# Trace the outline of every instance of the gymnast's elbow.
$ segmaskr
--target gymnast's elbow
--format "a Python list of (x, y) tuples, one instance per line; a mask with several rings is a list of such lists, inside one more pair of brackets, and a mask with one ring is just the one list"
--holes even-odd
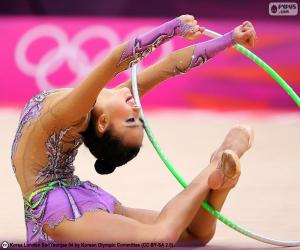
[(186, 61), (179, 57), (178, 56), (176, 53), (172, 53), (166, 57), (165, 60), (167, 66), (165, 69), (165, 74), (168, 74), (168, 77), (173, 77), (178, 75), (183, 74), (189, 71), (189, 62)]

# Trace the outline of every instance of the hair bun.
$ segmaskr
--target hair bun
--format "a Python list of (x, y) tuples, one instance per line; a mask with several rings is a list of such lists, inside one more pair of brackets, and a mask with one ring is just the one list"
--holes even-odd
[(113, 165), (108, 162), (104, 161), (106, 160), (101, 159), (97, 159), (94, 165), (95, 167), (95, 169), (98, 174), (102, 174), (103, 175), (112, 173), (116, 168), (117, 167)]

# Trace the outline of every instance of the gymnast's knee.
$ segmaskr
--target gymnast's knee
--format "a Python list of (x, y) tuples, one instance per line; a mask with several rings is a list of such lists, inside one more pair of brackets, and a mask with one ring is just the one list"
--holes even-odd
[[(68, 231), (72, 231), (70, 227), (68, 225), (69, 224), (67, 220), (65, 219), (62, 220), (59, 224), (54, 227), (51, 226), (51, 228), (48, 224), (44, 224), (42, 229), (45, 234), (49, 237), (56, 242), (60, 242), (61, 243), (65, 242), (69, 242), (70, 240), (68, 236)], [(67, 225), (67, 228), (66, 226)]]

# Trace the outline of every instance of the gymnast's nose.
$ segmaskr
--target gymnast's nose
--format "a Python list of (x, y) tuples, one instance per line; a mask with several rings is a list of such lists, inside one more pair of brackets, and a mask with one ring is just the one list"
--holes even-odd
[(132, 107), (133, 112), (137, 115), (141, 114), (140, 113), (141, 108), (138, 106), (136, 105)]

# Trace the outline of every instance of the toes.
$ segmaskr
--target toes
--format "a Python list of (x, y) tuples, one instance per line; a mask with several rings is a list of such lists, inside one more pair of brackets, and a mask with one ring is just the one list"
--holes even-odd
[(255, 137), (254, 131), (251, 127), (247, 125), (238, 124), (231, 127), (231, 128), (225, 137), (222, 143), (218, 149), (214, 151), (210, 158), (210, 162), (214, 161), (215, 160), (219, 160), (221, 157), (223, 152), (228, 149), (232, 150), (240, 158), (245, 152), (251, 148), (254, 140), (254, 135)]
[(243, 133), (247, 134), (248, 138), (248, 149), (252, 146), (255, 134), (254, 135), (254, 131), (250, 126), (241, 124), (236, 124), (238, 125), (234, 125), (231, 129), (231, 131), (239, 131)]
[(227, 138), (229, 140), (227, 141), (232, 141), (231, 145), (235, 144), (234, 145), (235, 151), (238, 155), (240, 157), (248, 150), (252, 147), (253, 142), (254, 138), (254, 133), (253, 129), (250, 126), (239, 124), (232, 127), (229, 132), (225, 139), (225, 142)]

